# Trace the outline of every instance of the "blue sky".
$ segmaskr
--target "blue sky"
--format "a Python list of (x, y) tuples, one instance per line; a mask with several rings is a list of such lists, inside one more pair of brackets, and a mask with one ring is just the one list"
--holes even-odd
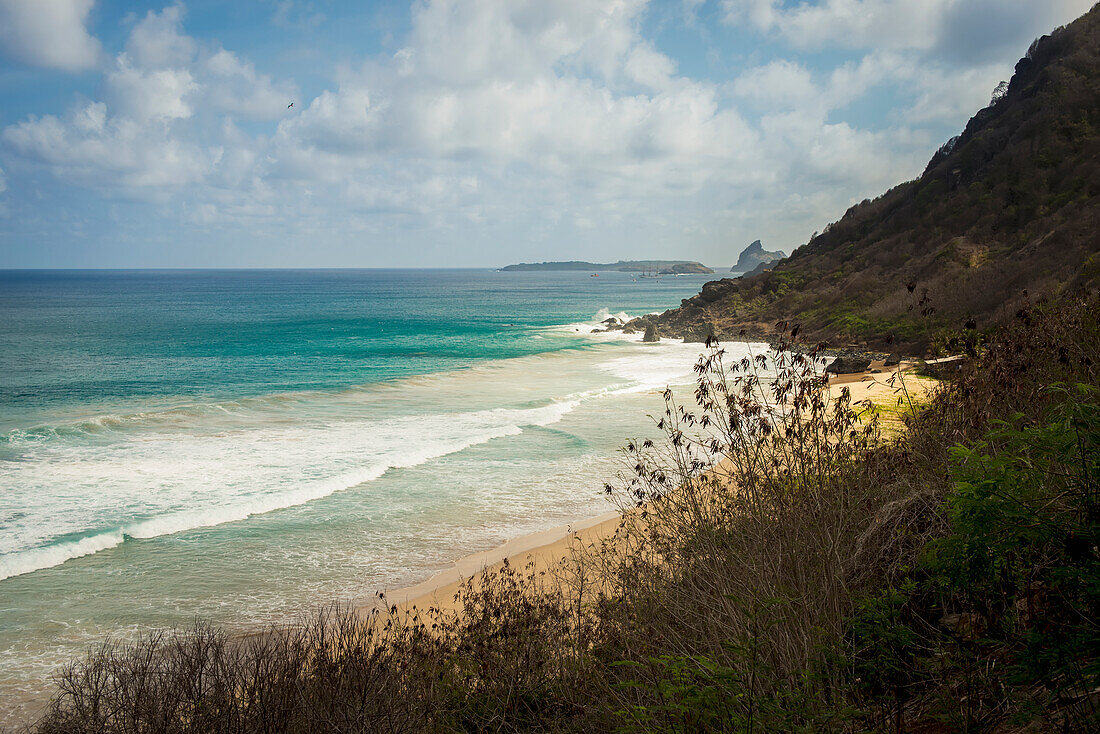
[(332, 0), (148, 3), (100, 0), (0, 0), (0, 267), (337, 267), (490, 266), (545, 259), (683, 258), (728, 265), (752, 239), (789, 252), (856, 202), (918, 175), (935, 148), (962, 128), (1035, 38), (1089, 10), (1091, 0), (443, 0), (348, 2)]

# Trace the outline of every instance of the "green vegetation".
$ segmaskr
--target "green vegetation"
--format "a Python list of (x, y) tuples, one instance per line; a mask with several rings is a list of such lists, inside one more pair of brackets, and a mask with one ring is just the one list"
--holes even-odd
[(717, 346), (700, 360), (695, 395), (685, 404), (669, 391), (659, 421), (666, 441), (627, 444), (619, 483), (606, 488), (625, 508), (617, 536), (574, 552), (554, 578), (508, 566), (470, 581), (460, 593), (465, 612), (389, 608), (366, 616), (331, 608), (308, 621), (241, 641), (206, 626), (128, 646), (108, 644), (62, 674), (56, 699), (38, 732), (481, 731), (1094, 731), (1100, 724), (1100, 385), (1100, 293), (1022, 309), (1011, 324), (974, 340), (974, 359), (921, 406), (898, 384), (896, 413), (905, 430), (884, 435), (878, 428), (880, 409), (820, 390), (821, 354), (786, 351), (731, 363)]

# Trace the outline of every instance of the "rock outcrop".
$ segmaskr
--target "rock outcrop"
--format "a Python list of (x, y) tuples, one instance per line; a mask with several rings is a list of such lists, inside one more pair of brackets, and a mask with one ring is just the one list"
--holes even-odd
[[(781, 251), (765, 251), (760, 240), (756, 240), (743, 250), (740, 255), (737, 264), (731, 268), (731, 272), (740, 273), (748, 273), (762, 264), (773, 264), (785, 258), (786, 254)], [(766, 268), (770, 269), (771, 265)]]

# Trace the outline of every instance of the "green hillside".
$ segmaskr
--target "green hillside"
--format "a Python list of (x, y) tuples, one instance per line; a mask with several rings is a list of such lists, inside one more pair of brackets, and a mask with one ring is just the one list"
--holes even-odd
[(1096, 8), (1077, 21), (1037, 40), (1019, 62), (1007, 90), (971, 119), (962, 134), (937, 151), (920, 177), (855, 206), (771, 271), (743, 279), (725, 279), (708, 284), (701, 294), (659, 318), (664, 334), (696, 329), (705, 322), (716, 326), (719, 334), (767, 334), (780, 319), (802, 323), (804, 337), (882, 346), (893, 341), (913, 349), (923, 349), (938, 330), (959, 328), (971, 318), (981, 329), (1015, 312), (1024, 294), (1052, 296), (1097, 279), (1100, 265), (1100, 11)]

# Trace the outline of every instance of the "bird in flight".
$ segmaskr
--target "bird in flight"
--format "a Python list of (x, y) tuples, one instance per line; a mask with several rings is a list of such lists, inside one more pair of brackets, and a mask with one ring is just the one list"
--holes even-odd
[(291, 102), (291, 103), (287, 105), (287, 109), (291, 108), (294, 106), (294, 102)]

